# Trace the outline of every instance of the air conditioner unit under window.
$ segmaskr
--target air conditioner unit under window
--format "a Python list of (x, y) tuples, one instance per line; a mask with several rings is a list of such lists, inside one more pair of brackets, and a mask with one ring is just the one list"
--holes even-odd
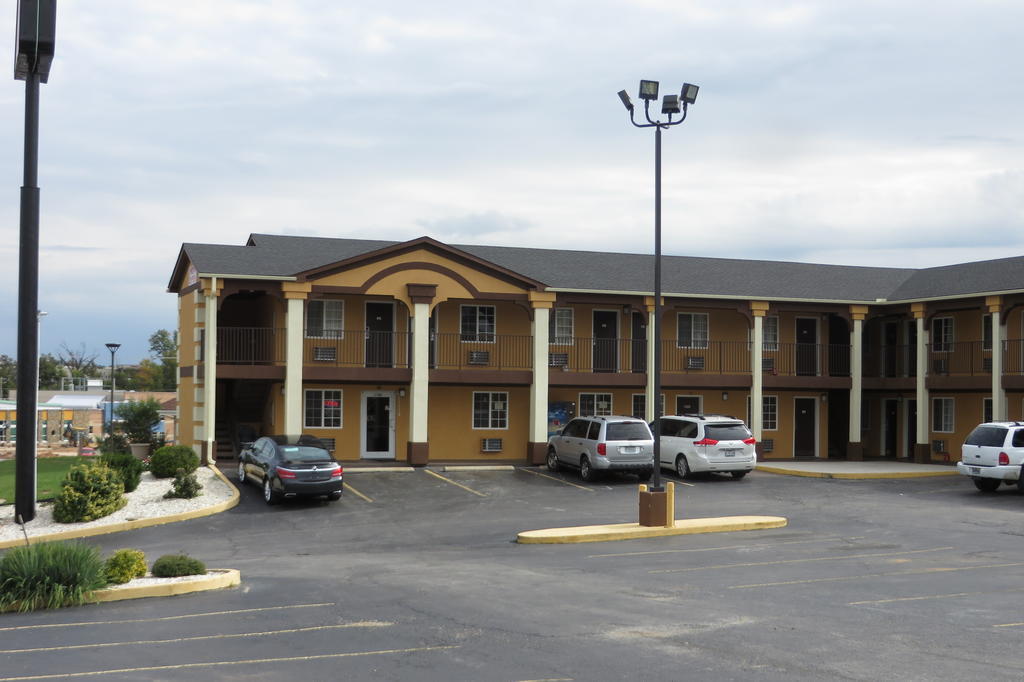
[(687, 358), (687, 370), (701, 370), (705, 369), (705, 358), (702, 356), (693, 356)]
[(501, 452), (503, 447), (502, 439), (498, 438), (487, 438), (481, 440), (481, 448), (482, 452)]
[(489, 365), (489, 351), (469, 351), (468, 358), (468, 364), (473, 365)]
[(313, 361), (328, 361), (332, 362), (337, 360), (337, 349), (334, 347), (313, 347)]

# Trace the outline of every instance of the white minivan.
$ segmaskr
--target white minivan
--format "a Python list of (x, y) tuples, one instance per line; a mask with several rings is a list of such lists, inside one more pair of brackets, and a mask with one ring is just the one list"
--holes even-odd
[(742, 478), (756, 467), (755, 438), (742, 420), (733, 417), (718, 415), (688, 415), (661, 417), (660, 460), (661, 467), (674, 469), (678, 476), (685, 477), (691, 473), (710, 472), (727, 472), (737, 479)]

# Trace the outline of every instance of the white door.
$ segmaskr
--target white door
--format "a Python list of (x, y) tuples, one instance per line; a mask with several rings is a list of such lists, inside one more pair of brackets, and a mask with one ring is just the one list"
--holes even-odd
[(367, 459), (395, 459), (395, 416), (394, 412), (395, 398), (393, 392), (377, 391), (364, 391), (362, 395), (361, 424), (361, 457)]

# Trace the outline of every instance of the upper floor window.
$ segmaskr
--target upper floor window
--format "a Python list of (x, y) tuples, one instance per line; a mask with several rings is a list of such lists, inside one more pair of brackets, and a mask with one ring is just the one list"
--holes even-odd
[(949, 352), (953, 350), (954, 334), (954, 326), (952, 317), (945, 317), (941, 318), (935, 318), (932, 323), (932, 347), (934, 352)]
[(681, 348), (708, 348), (708, 313), (679, 313), (677, 324), (677, 346)]
[(462, 305), (461, 309), (460, 336), (462, 342), (478, 342), (493, 343), (495, 339), (495, 322), (496, 318), (495, 307), (491, 305)]
[(779, 320), (778, 316), (766, 316), (763, 320), (763, 351), (777, 351), (779, 340)]
[(992, 314), (985, 314), (982, 319), (982, 346), (983, 350), (992, 350), (993, 346), (992, 323)]
[(573, 342), (573, 309), (569, 308), (556, 308), (551, 311), (549, 319), (549, 343), (553, 345), (571, 345)]
[(344, 318), (344, 302), (339, 300), (308, 300), (306, 307), (306, 336), (313, 338), (341, 338), (343, 334)]

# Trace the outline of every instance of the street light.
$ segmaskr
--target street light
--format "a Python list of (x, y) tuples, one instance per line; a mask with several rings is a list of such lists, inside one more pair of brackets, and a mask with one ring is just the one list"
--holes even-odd
[[(661, 484), (660, 467), (660, 439), (661, 343), (662, 308), (661, 299), (661, 131), (682, 123), (686, 119), (688, 105), (695, 103), (699, 87), (688, 83), (683, 84), (680, 94), (665, 95), (662, 101), (662, 114), (667, 115), (667, 121), (652, 120), (650, 114), (650, 104), (658, 98), (659, 85), (657, 81), (641, 80), (638, 96), (644, 103), (644, 113), (647, 123), (637, 123), (635, 119), (635, 107), (625, 90), (619, 91), (618, 96), (629, 113), (631, 123), (637, 128), (655, 128), (655, 235), (654, 300), (655, 311), (654, 330), (654, 365), (652, 369), (654, 380), (654, 456), (653, 479), (649, 492), (663, 495), (664, 489)], [(672, 120), (675, 115), (681, 116), (676, 120)]]
[(115, 375), (115, 354), (122, 344), (114, 343), (106, 343), (106, 348), (111, 352), (111, 377), (110, 400), (110, 416), (107, 433), (109, 436), (113, 434), (114, 410)]
[(24, 177), (20, 200), (19, 291), (18, 302), (18, 380), (17, 413), (19, 430), (34, 437), (18, 439), (16, 447), (15, 491), (15, 521), (22, 524), (35, 519), (37, 406), (38, 338), (38, 289), (39, 219), (40, 196), (38, 179), (39, 85), (47, 82), (55, 48), (55, 0), (18, 0), (14, 78), (26, 81), (24, 140)]

